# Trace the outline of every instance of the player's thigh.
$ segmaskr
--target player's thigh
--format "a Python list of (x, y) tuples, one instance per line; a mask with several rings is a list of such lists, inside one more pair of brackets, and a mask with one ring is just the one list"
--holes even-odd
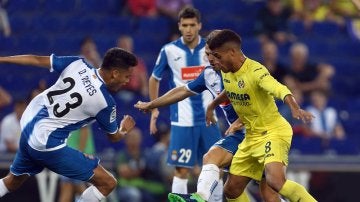
[(288, 155), (291, 143), (292, 137), (292, 131), (291, 127), (284, 126), (286, 127), (280, 127), (276, 129), (269, 131), (268, 132), (268, 137), (266, 141), (264, 141), (263, 150), (264, 148), (264, 163), (265, 165), (272, 162), (279, 162), (285, 164), (283, 165), (288, 165)]
[(172, 125), (171, 127), (170, 140), (168, 152), (168, 156), (167, 163), (174, 166), (181, 167), (193, 167), (198, 160), (197, 158), (199, 139), (200, 134), (195, 132), (194, 127), (184, 127), (176, 126)]
[[(261, 142), (248, 140), (249, 139), (245, 138), (242, 143), (241, 142), (232, 160), (230, 168), (230, 173), (234, 175), (240, 176), (244, 176), (260, 181), (262, 177), (262, 174), (264, 169), (264, 165), (260, 162), (259, 161), (259, 157), (254, 156), (261, 145)], [(263, 150), (261, 150), (262, 152), (263, 154)]]
[(42, 157), (44, 160), (41, 161), (46, 167), (54, 172), (67, 177), (70, 178), (83, 181), (88, 181), (94, 174), (93, 170), (97, 167), (99, 163), (99, 159), (95, 157), (89, 156), (79, 151), (66, 146), (58, 150), (53, 151), (49, 152), (44, 152), (38, 157)]

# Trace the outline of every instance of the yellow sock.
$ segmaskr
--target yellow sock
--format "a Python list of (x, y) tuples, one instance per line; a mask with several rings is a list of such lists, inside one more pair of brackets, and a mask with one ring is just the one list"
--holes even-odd
[(245, 190), (244, 191), (238, 198), (234, 199), (232, 199), (226, 198), (228, 202), (250, 202), (250, 200)]
[(286, 181), (283, 186), (279, 192), (280, 194), (288, 199), (292, 202), (316, 202), (316, 201), (306, 190), (303, 186), (293, 181), (287, 180)]

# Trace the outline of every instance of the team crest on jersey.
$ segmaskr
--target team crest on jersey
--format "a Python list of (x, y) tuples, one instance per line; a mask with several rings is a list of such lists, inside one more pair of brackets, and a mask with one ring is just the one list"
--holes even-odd
[(176, 161), (177, 159), (177, 151), (175, 150), (173, 150), (171, 155), (171, 159), (172, 161)]
[(112, 111), (110, 115), (110, 123), (114, 122), (116, 119), (116, 108), (117, 107), (113, 106)]
[(244, 88), (245, 86), (245, 82), (242, 80), (241, 79), (238, 83), (239, 88)]

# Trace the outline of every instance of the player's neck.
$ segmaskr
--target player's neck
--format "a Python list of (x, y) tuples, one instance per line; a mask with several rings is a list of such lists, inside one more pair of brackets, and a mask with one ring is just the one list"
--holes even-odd
[(199, 36), (197, 36), (193, 41), (189, 42), (185, 42), (185, 44), (188, 48), (192, 50), (192, 49), (196, 49), (195, 48), (199, 43)]
[(245, 55), (241, 54), (240, 56), (236, 58), (236, 60), (234, 64), (235, 64), (234, 67), (234, 72), (235, 72), (241, 69), (246, 59)]

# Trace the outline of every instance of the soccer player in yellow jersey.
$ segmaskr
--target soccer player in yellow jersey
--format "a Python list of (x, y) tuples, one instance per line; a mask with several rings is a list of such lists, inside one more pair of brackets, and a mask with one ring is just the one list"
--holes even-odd
[(225, 91), (209, 105), (207, 117), (211, 114), (210, 111), (218, 104), (227, 99), (229, 99), (239, 117), (238, 121), (242, 121), (245, 125), (246, 129), (245, 139), (239, 144), (239, 148), (234, 156), (231, 164), (229, 178), (225, 186), (224, 191), (228, 201), (233, 202), (240, 201), (239, 197), (244, 190), (249, 181), (253, 179), (260, 181), (264, 171), (268, 185), (283, 196), (292, 201), (311, 202), (316, 201), (306, 190), (303, 186), (297, 183), (286, 179), (285, 172), (288, 161), (288, 153), (291, 143), (293, 131), (290, 125), (279, 113), (273, 97), (281, 99), (290, 107), (293, 117), (308, 122), (312, 120), (313, 116), (312, 114), (301, 109), (292, 95), (288, 88), (280, 83), (270, 75), (267, 69), (259, 63), (246, 57), (241, 50), (241, 39), (239, 35), (232, 31), (227, 29), (221, 31), (208, 42), (211, 53), (221, 64), (222, 77)]

